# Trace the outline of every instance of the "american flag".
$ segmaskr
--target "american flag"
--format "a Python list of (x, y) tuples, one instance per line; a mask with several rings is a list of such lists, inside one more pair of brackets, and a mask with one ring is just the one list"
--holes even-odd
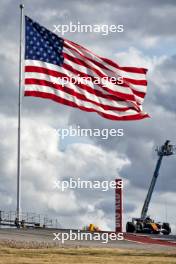
[[(62, 104), (80, 109), (89, 112), (95, 112), (105, 118), (113, 120), (137, 120), (149, 117), (147, 113), (143, 112), (142, 106), (146, 93), (147, 85), (146, 76), (147, 70), (143, 68), (131, 67), (122, 67), (111, 60), (98, 56), (82, 46), (64, 38), (59, 37), (55, 34), (26, 16), (25, 17), (25, 88), (24, 95), (44, 98), (49, 99)], [(80, 79), (84, 79), (83, 83)], [(124, 81), (119, 81), (120, 79)]]

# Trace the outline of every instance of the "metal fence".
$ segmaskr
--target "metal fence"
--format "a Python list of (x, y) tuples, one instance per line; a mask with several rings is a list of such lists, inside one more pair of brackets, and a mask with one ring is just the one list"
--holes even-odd
[(24, 212), (20, 214), (20, 220), (17, 219), (17, 215), (15, 211), (1, 211), (0, 209), (0, 226), (8, 226), (13, 227), (17, 226), (17, 222), (18, 223), (18, 227), (30, 227), (49, 228), (61, 228), (61, 226), (58, 220), (59, 219), (52, 219), (47, 216), (47, 215), (32, 213), (28, 212)]

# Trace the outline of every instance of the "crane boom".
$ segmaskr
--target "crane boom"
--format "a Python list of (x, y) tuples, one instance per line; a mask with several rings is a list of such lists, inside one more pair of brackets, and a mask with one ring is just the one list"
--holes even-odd
[(149, 206), (151, 199), (156, 183), (159, 173), (160, 168), (161, 166), (162, 160), (164, 156), (169, 156), (174, 154), (174, 146), (169, 144), (170, 142), (171, 141), (167, 140), (164, 145), (157, 149), (158, 157), (159, 157), (157, 161), (156, 167), (152, 178), (148, 192), (142, 209), (141, 214), (141, 218), (144, 219), (147, 217), (147, 214)]

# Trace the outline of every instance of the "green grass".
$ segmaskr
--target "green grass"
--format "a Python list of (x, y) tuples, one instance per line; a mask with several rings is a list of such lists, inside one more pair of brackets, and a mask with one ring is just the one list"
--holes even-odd
[(98, 263), (105, 264), (119, 264), (117, 263), (124, 264), (150, 264), (152, 263), (157, 264), (168, 263), (166, 264), (176, 263), (176, 252), (173, 250), (169, 252), (152, 252), (132, 250), (118, 249), (96, 248), (64, 248), (54, 247), (46, 248), (36, 247), (36, 248), (28, 246), (28, 248), (24, 245), (20, 245), (15, 246), (15, 244), (6, 243), (0, 245), (0, 264), (36, 264), (50, 263), (54, 264), (58, 263), (65, 264), (82, 264), (100, 264)]

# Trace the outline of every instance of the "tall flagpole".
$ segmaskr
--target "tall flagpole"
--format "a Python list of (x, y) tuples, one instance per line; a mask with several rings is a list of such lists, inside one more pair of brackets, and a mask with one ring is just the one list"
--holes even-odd
[(18, 134), (17, 159), (17, 210), (16, 210), (18, 221), (20, 221), (20, 216), (21, 206), (20, 202), (21, 196), (21, 99), (22, 101), (21, 94), (23, 82), (23, 57), (22, 59), (23, 53), (23, 13), (24, 5), (22, 4), (20, 4), (20, 42), (19, 61), (19, 84), (18, 103)]

